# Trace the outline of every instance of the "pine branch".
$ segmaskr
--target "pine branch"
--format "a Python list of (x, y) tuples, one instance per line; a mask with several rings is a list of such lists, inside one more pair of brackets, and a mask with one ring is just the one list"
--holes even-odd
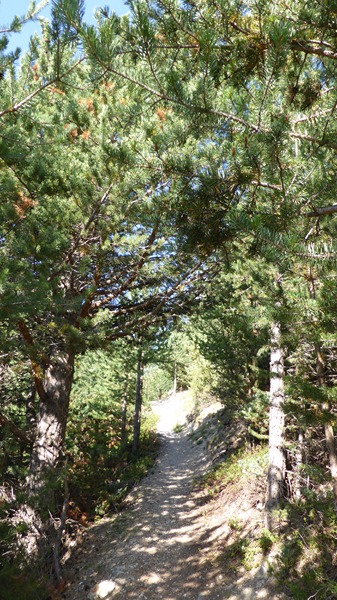
[(91, 214), (81, 229), (80, 233), (76, 237), (73, 242), (71, 250), (67, 253), (65, 258), (61, 266), (48, 277), (48, 281), (50, 282), (61, 274), (64, 267), (70, 262), (73, 257), (75, 253), (80, 247), (84, 240), (87, 241), (87, 239), (83, 237), (83, 232), (87, 231), (92, 223), (93, 223), (100, 209), (106, 201), (113, 186), (113, 182), (107, 189), (102, 196), (95, 205)]
[(337, 212), (337, 204), (333, 205), (332, 205), (324, 207), (318, 207), (314, 209), (314, 210), (306, 214), (307, 217), (317, 217), (317, 216), (333, 214)]
[(260, 187), (277, 191), (282, 191), (282, 187), (280, 185), (272, 184), (268, 182), (265, 182), (253, 180), (252, 182), (251, 180), (251, 184), (257, 186), (255, 187)]
[[(200, 279), (204, 272), (198, 274), (198, 270), (202, 264), (200, 260), (199, 262), (177, 281), (171, 288), (153, 296), (137, 306), (137, 311), (147, 311), (137, 319), (130, 319), (127, 323), (123, 322), (123, 330), (113, 335), (108, 339), (117, 339), (120, 337), (124, 337), (130, 334), (134, 327), (140, 325), (144, 326), (145, 324), (149, 325), (153, 323), (155, 316), (159, 314), (161, 310), (172, 296), (179, 291), (181, 291), (189, 285)], [(123, 307), (115, 310), (114, 315), (115, 317), (120, 316), (123, 314), (129, 314), (133, 311), (128, 310), (130, 307)], [(209, 276), (209, 270), (205, 271)]]
[(256, 133), (260, 131), (259, 126), (253, 124), (232, 114), (214, 109), (203, 107), (190, 103), (185, 102), (181, 99), (172, 97), (165, 93), (160, 92), (126, 74), (116, 70), (103, 64), (97, 56), (96, 57), (102, 66), (109, 72), (145, 90), (164, 101), (181, 106), (186, 109), (195, 111), (202, 114), (208, 114), (221, 117), (238, 124)]
[(117, 70), (109, 66), (108, 67), (97, 53), (88, 35), (85, 40), (90, 47), (95, 58), (104, 70), (115, 75), (120, 78), (125, 80), (135, 85), (166, 102), (179, 105), (189, 110), (192, 109), (202, 114), (209, 114), (221, 117), (238, 124), (256, 133), (261, 130), (259, 127), (234, 115), (213, 109), (192, 104), (185, 102), (181, 99), (172, 97), (164, 92), (161, 92), (123, 72)]
[(305, 134), (298, 133), (294, 132), (290, 132), (289, 135), (291, 138), (303, 140), (318, 144), (320, 146), (325, 146), (332, 149), (337, 151), (337, 143), (334, 143), (329, 140), (316, 138), (316, 137)]
[[(293, 50), (322, 57), (329, 58), (333, 60), (337, 60), (337, 52), (334, 50), (327, 50), (321, 47), (316, 47), (309, 45), (310, 41), (309, 43), (304, 40), (292, 40), (289, 47)], [(324, 42), (316, 42), (323, 46), (327, 47), (327, 44)], [(311, 42), (314, 43), (314, 41)]]
[(54, 84), (59, 82), (76, 68), (80, 63), (84, 61), (85, 57), (83, 57), (75, 63), (66, 71), (62, 74), (52, 80), (49, 81), (45, 84), (27, 96), (21, 101), (15, 105), (11, 107), (0, 112), (0, 118), (8, 114), (13, 114), (19, 110), (37, 95)]
[(90, 307), (88, 313), (90, 309), (96, 310), (109, 303), (117, 297), (122, 295), (126, 291), (128, 290), (140, 271), (149, 255), (152, 247), (157, 235), (159, 226), (159, 221), (154, 226), (146, 244), (142, 255), (140, 259), (136, 265), (133, 272), (121, 286), (116, 290), (103, 299), (92, 302)]
[(21, 30), (21, 26), (26, 23), (35, 19), (41, 10), (47, 6), (49, 0), (42, 0), (37, 6), (33, 5), (31, 10), (28, 11), (24, 16), (20, 17), (15, 16), (10, 26), (0, 29), (0, 35), (5, 34), (17, 32)]
[(299, 124), (305, 122), (306, 122), (317, 119), (317, 118), (325, 116), (330, 114), (331, 113), (331, 109), (330, 108), (328, 109), (322, 110), (312, 114), (303, 116), (293, 121), (293, 124)]
[(28, 435), (30, 434), (28, 434), (21, 429), (16, 426), (14, 422), (7, 417), (1, 412), (0, 413), (0, 425), (4, 427), (7, 427), (15, 437), (28, 446), (30, 446), (33, 442), (33, 438)]

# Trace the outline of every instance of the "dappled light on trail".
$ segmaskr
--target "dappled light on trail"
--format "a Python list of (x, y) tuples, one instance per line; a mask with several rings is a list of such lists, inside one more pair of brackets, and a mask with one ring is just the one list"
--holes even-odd
[[(225, 543), (229, 525), (220, 520), (216, 521), (207, 518), (207, 510), (202, 492), (197, 492), (193, 486), (196, 477), (201, 475), (207, 468), (208, 464), (201, 445), (193, 445), (185, 431), (178, 434), (172, 432), (174, 398), (172, 403), (162, 404), (159, 426), (161, 433), (161, 451), (154, 469), (134, 490), (129, 499), (130, 507), (112, 521), (107, 520), (89, 529), (83, 549), (78, 550), (79, 554), (72, 559), (75, 564), (77, 559), (87, 568), (80, 568), (66, 595), (66, 600), (94, 600), (100, 598), (126, 600), (222, 600), (225, 596), (224, 564), (212, 555), (212, 539)], [(102, 582), (106, 582), (106, 595), (102, 587)], [(164, 432), (164, 424), (172, 429)]]

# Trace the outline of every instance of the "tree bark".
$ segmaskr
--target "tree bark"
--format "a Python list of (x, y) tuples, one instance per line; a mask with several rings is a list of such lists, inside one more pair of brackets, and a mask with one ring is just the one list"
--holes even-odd
[(281, 345), (281, 328), (279, 323), (273, 322), (271, 329), (270, 381), (269, 433), (269, 462), (267, 480), (266, 509), (266, 523), (268, 528), (272, 529), (272, 510), (278, 507), (283, 496), (284, 491), (285, 471), (284, 440), (284, 432), (285, 418), (283, 406), (284, 404), (284, 354)]
[(142, 396), (143, 380), (143, 359), (142, 348), (140, 348), (138, 353), (137, 366), (136, 394), (135, 403), (134, 420), (133, 443), (132, 450), (133, 454), (136, 454), (139, 448), (141, 421)]
[(29, 489), (31, 493), (36, 493), (43, 489), (45, 475), (57, 467), (61, 456), (65, 435), (68, 414), (70, 393), (73, 380), (74, 368), (74, 355), (69, 352), (60, 352), (53, 355), (48, 366), (45, 371), (43, 384), (44, 394), (40, 400), (39, 411), (37, 416), (36, 435), (31, 458), (29, 480)]
[(302, 497), (301, 488), (301, 483), (303, 460), (304, 433), (302, 428), (300, 428), (298, 433), (298, 437), (296, 449), (295, 454), (295, 465), (294, 488), (294, 497), (296, 501), (300, 501)]
[(50, 550), (55, 544), (55, 529), (49, 518), (50, 514), (55, 510), (55, 492), (58, 485), (57, 469), (60, 465), (67, 422), (70, 394), (74, 371), (74, 356), (72, 352), (60, 351), (52, 355), (44, 373), (44, 377), (37, 387), (40, 399), (39, 409), (37, 417), (35, 440), (33, 446), (29, 473), (27, 479), (27, 491), (28, 495), (26, 504), (19, 509), (16, 516), (17, 521), (24, 522), (28, 530), (21, 540), (22, 545), (28, 558), (44, 560), (46, 556), (50, 556)]
[(34, 383), (33, 382), (30, 392), (26, 398), (26, 424), (28, 429), (31, 430), (35, 428), (36, 424), (36, 417), (37, 417), (35, 408), (36, 390)]

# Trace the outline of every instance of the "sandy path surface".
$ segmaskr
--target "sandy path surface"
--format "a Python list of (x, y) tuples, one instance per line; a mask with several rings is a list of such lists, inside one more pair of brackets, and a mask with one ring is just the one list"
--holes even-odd
[(65, 595), (66, 600), (95, 600), (100, 598), (126, 600), (216, 600), (226, 598), (277, 598), (273, 595), (257, 593), (256, 587), (241, 588), (235, 592), (227, 589), (223, 572), (224, 565), (212, 559), (213, 550), (216, 545), (225, 543), (228, 526), (222, 510), (217, 511), (216, 518), (207, 512), (199, 493), (193, 489), (193, 481), (208, 467), (201, 445), (193, 445), (186, 434), (174, 434), (171, 429), (185, 417), (184, 398), (178, 395), (175, 399), (154, 405), (154, 409), (159, 418), (158, 429), (162, 441), (160, 454), (154, 469), (134, 490), (130, 498), (130, 507), (114, 519), (103, 521), (88, 530), (84, 543), (74, 556), (72, 581)]

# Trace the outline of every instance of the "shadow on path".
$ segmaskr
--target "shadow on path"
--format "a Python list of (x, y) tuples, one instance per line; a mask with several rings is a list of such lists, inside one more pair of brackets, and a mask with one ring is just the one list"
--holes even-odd
[(229, 529), (224, 513), (220, 508), (220, 518), (213, 520), (208, 518), (201, 494), (192, 489), (194, 479), (207, 470), (207, 463), (201, 446), (193, 445), (186, 434), (174, 435), (161, 426), (161, 451), (153, 471), (137, 485), (130, 497), (130, 506), (120, 515), (114, 519), (104, 521), (88, 530), (84, 544), (74, 552), (71, 560), (74, 577), (64, 596), (68, 600), (95, 600), (101, 598), (108, 600), (217, 600), (230, 599), (251, 600), (259, 598), (273, 599), (278, 597), (273, 593), (265, 574), (261, 574), (261, 587), (258, 579), (246, 582), (236, 590), (236, 584), (229, 585), (232, 576), (237, 579), (224, 562), (215, 559), (214, 551), (231, 543)]
[[(153, 472), (137, 486), (131, 497), (131, 506), (111, 523), (104, 522), (91, 528), (88, 532), (84, 546), (74, 553), (72, 564), (78, 559), (87, 565), (87, 572), (80, 571), (77, 576), (81, 580), (72, 585), (65, 596), (69, 600), (96, 596), (90, 590), (96, 587), (97, 597), (130, 599), (173, 600), (184, 598), (192, 600), (222, 598), (215, 591), (214, 569), (205, 569), (204, 553), (214, 532), (203, 528), (200, 518), (203, 509), (198, 495), (191, 492), (191, 483), (207, 466), (201, 447), (194, 447), (185, 435), (161, 434), (161, 452)], [(104, 596), (104, 589), (109, 590), (110, 585), (111, 591)]]

